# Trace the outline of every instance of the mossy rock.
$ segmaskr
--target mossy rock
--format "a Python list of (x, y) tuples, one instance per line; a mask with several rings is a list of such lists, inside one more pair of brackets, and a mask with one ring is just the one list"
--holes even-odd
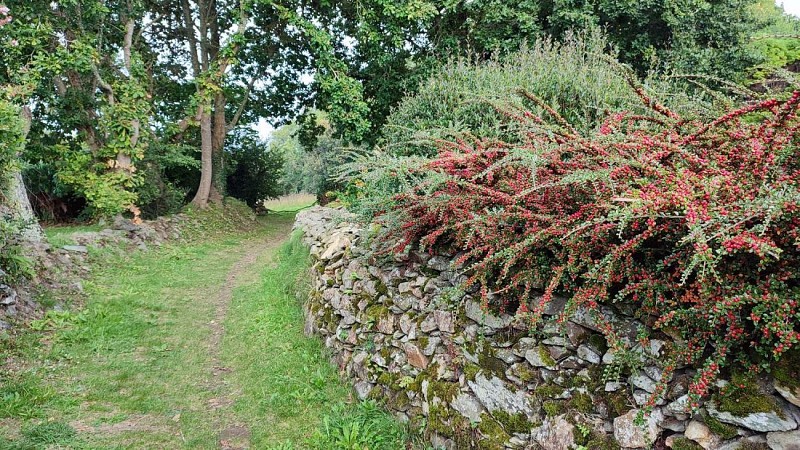
[(455, 382), (435, 381), (430, 383), (428, 390), (428, 396), (430, 397), (434, 396), (439, 398), (448, 403), (449, 403), (457, 396), (460, 391), (459, 383)]
[(795, 392), (800, 392), (800, 348), (795, 347), (791, 350), (783, 354), (778, 362), (773, 365), (772, 374), (775, 380), (779, 382), (781, 386), (791, 389)]
[(585, 446), (588, 450), (620, 450), (621, 448), (619, 444), (613, 436), (603, 434), (599, 434), (593, 433), (588, 441)]
[(474, 381), (477, 375), (481, 370), (480, 366), (472, 363), (466, 362), (463, 367), (462, 370), (467, 380)]
[(505, 443), (510, 439), (510, 435), (505, 431), (502, 425), (488, 414), (484, 412), (481, 416), (481, 421), (478, 426), (478, 429), (482, 435), (484, 437), (478, 441), (479, 449), (484, 450), (505, 450)]
[(727, 412), (736, 417), (744, 417), (754, 413), (776, 413), (780, 418), (785, 418), (784, 412), (773, 396), (763, 394), (760, 390), (754, 377), (749, 374), (736, 373), (731, 376), (726, 395), (719, 394), (715, 395), (715, 402), (718, 406), (718, 411)]
[(381, 295), (388, 295), (388, 289), (386, 285), (380, 280), (379, 279), (375, 281), (375, 288), (378, 294)]
[(546, 347), (543, 345), (539, 345), (537, 348), (538, 355), (540, 358), (542, 363), (551, 368), (556, 366), (557, 362), (553, 359)]
[(488, 351), (483, 351), (478, 354), (478, 365), (487, 373), (493, 374), (502, 379), (506, 379), (505, 371), (507, 367), (505, 362), (500, 359), (493, 356), (492, 352)]
[(628, 398), (624, 391), (608, 392), (604, 395), (603, 399), (608, 407), (610, 416), (613, 418), (621, 416), (628, 412), (631, 408), (629, 404)]
[(605, 338), (602, 334), (592, 333), (587, 340), (587, 344), (591, 347), (600, 352), (601, 355), (607, 351), (608, 347), (607, 342)]
[(673, 440), (672, 450), (704, 450), (702, 446), (691, 440), (685, 437), (681, 437)]
[(574, 392), (571, 399), (568, 402), (569, 408), (582, 413), (587, 414), (593, 412), (594, 408), (594, 403), (592, 397), (588, 394), (580, 392)]
[(542, 385), (538, 386), (534, 389), (534, 394), (540, 397), (544, 400), (551, 399), (560, 395), (564, 392), (564, 388), (553, 383), (547, 383)]
[(391, 314), (389, 310), (386, 306), (380, 305), (372, 305), (366, 308), (365, 314), (367, 318), (375, 322), (377, 322), (381, 319), (390, 315)]
[(703, 418), (704, 422), (711, 432), (719, 436), (724, 439), (731, 439), (738, 436), (738, 432), (737, 428), (731, 425), (722, 422), (712, 416), (706, 414)]
[(534, 381), (539, 378), (539, 373), (531, 368), (526, 364), (522, 363), (516, 366), (516, 374), (522, 382), (529, 383)]
[(523, 413), (511, 414), (503, 410), (496, 410), (491, 413), (494, 419), (501, 424), (508, 434), (519, 433), (529, 433), (532, 427), (532, 423), (529, 421), (527, 416)]
[(560, 415), (566, 411), (566, 407), (564, 403), (559, 401), (548, 400), (543, 403), (542, 407), (547, 417), (554, 417)]

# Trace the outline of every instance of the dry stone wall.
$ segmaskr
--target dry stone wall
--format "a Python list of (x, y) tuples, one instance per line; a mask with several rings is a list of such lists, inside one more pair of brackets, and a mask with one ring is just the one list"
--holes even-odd
[[(646, 348), (638, 346), (624, 358), (609, 350), (591, 313), (582, 310), (561, 327), (551, 321), (533, 331), (510, 315), (486, 313), (473, 293), (458, 289), (466, 278), (462, 268), (453, 265), (456, 255), (433, 255), (411, 252), (406, 256), (383, 260), (373, 257), (369, 247), (369, 228), (357, 224), (345, 211), (316, 207), (298, 214), (296, 227), (301, 229), (314, 261), (312, 271), (313, 289), (306, 307), (306, 333), (321, 335), (340, 370), (353, 380), (358, 397), (380, 399), (399, 418), (425, 427), (427, 436), (435, 447), (451, 449), (663, 449), (745, 449), (800, 450), (800, 391), (792, 379), (800, 368), (787, 369), (790, 377), (777, 381), (764, 375), (745, 387), (739, 379), (733, 396), (719, 398), (692, 413), (688, 407), (688, 387), (695, 370), (684, 366), (666, 381), (666, 395), (647, 413), (646, 403), (661, 381), (666, 340), (651, 339)], [(602, 310), (633, 343), (643, 324), (612, 309)], [(553, 318), (565, 304), (561, 298), (551, 303), (545, 314)]]

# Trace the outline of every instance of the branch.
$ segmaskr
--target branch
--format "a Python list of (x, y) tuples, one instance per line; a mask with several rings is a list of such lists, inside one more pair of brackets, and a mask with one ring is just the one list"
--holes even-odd
[(100, 89), (106, 93), (107, 98), (110, 105), (114, 105), (115, 103), (113, 90), (112, 86), (103, 80), (96, 65), (92, 62), (92, 71)]
[(130, 76), (131, 66), (131, 50), (135, 24), (132, 18), (127, 21), (126, 26), (126, 31), (124, 39), (123, 52), (124, 64)]
[(182, 7), (185, 24), (186, 36), (189, 43), (193, 73), (196, 79), (200, 74), (200, 66), (197, 51), (197, 44), (194, 27), (194, 22), (192, 18), (190, 6), (188, 0), (182, 0)]
[(256, 76), (253, 76), (248, 84), (245, 95), (243, 99), (231, 121), (226, 128), (226, 132), (229, 132), (234, 129), (238, 122), (244, 110), (249, 99), (249, 96), (256, 80)]

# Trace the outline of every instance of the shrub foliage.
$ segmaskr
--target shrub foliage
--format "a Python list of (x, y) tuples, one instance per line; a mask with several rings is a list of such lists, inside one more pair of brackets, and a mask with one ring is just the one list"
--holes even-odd
[(649, 98), (639, 87), (634, 87), (649, 113), (616, 112), (608, 115), (598, 129), (584, 136), (533, 94), (520, 93), (546, 110), (545, 117), (514, 107), (503, 112), (521, 129), (520, 143), (511, 144), (497, 139), (439, 141), (439, 156), (409, 172), (426, 175), (418, 185), (396, 197), (394, 204), (376, 217), (385, 226), (384, 245), (397, 252), (415, 246), (464, 252), (459, 261), (468, 265), (472, 274), (467, 284), (480, 284), (483, 301), (488, 307), (514, 309), (535, 323), (555, 293), (570, 297), (560, 322), (580, 308), (588, 309), (604, 327), (609, 342), (619, 348), (629, 345), (599, 311), (604, 304), (631, 310), (648, 325), (678, 338), (667, 369), (686, 362), (702, 366), (690, 390), (697, 399), (706, 394), (722, 366), (737, 358), (747, 363), (767, 365), (798, 343), (800, 318), (798, 311), (800, 252), (800, 154), (797, 149), (799, 91), (786, 100), (764, 100), (735, 109), (711, 120), (687, 119)]

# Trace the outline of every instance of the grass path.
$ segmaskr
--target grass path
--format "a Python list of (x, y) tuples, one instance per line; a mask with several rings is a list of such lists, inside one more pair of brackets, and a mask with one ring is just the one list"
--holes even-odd
[[(310, 439), (326, 416), (342, 414), (351, 394), (326, 359), (320, 341), (302, 336), (302, 312), (294, 293), (308, 257), (295, 240), (288, 240), (293, 214), (278, 214), (265, 219), (265, 226), (255, 233), (222, 237), (199, 244), (173, 246), (117, 258), (104, 264), (87, 284), (88, 302), (81, 312), (51, 314), (38, 326), (55, 330), (51, 334), (31, 334), (0, 350), (0, 358), (25, 369), (0, 374), (0, 449), (57, 448), (102, 449), (238, 449), (242, 448), (273, 449), (305, 448), (313, 446)], [(388, 438), (401, 439), (399, 431)]]

